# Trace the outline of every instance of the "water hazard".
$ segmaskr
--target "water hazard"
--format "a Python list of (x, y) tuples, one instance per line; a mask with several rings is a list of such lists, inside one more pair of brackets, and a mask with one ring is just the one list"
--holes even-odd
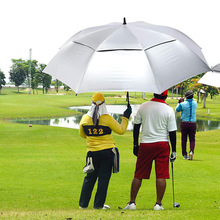
[[(79, 124), (82, 117), (84, 113), (85, 115), (90, 108), (90, 106), (76, 106), (74, 107), (70, 107), (71, 110), (75, 110), (81, 112), (82, 112), (82, 115), (75, 115), (70, 117), (64, 117), (49, 119), (38, 119), (40, 120), (32, 119), (22, 119), (12, 120), (12, 122), (20, 123), (25, 124), (34, 124), (43, 125), (54, 126), (72, 128), (77, 129), (79, 128)], [(204, 131), (211, 130), (220, 129), (220, 121), (204, 120), (197, 120), (196, 125), (197, 123), (197, 131)], [(121, 122), (120, 118), (125, 110), (126, 109), (126, 105), (107, 105), (107, 109), (109, 113), (110, 114), (111, 114), (113, 118), (119, 122)], [(139, 105), (131, 105), (132, 107), (132, 113), (131, 118), (129, 122), (127, 130), (133, 130), (133, 124), (134, 118), (139, 107)], [(178, 131), (180, 131), (180, 126), (181, 120), (178, 112), (178, 114), (176, 117)]]

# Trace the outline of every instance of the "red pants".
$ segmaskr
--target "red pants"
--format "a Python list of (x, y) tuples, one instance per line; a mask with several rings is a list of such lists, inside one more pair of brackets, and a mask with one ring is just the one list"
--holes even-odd
[(169, 142), (157, 142), (155, 143), (141, 143), (139, 149), (136, 166), (135, 175), (134, 177), (138, 179), (149, 179), (152, 167), (152, 163), (154, 159), (155, 160), (155, 164), (156, 178), (159, 179), (168, 179), (170, 178), (169, 173), (169, 159), (170, 149)]

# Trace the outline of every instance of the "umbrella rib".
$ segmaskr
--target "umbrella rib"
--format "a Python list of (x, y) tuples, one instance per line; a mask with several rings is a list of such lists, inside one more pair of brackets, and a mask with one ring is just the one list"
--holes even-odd
[(91, 47), (85, 44), (74, 41), (73, 42), (75, 43), (89, 48), (93, 50), (94, 51), (95, 51), (94, 48)]
[[(146, 52), (145, 54), (146, 56), (149, 62), (149, 66), (152, 72), (153, 72), (153, 69), (149, 59), (148, 58), (148, 56)], [(155, 76), (153, 73), (153, 77), (155, 82), (158, 88), (158, 84)]]
[[(88, 68), (89, 64), (88, 62), (85, 69), (85, 70), (81, 79), (79, 83), (78, 88), (79, 89), (82, 83)], [(83, 46), (85, 46), (93, 50), (94, 52), (92, 56), (94, 56), (94, 54), (96, 51), (92, 48), (86, 45), (76, 42), (74, 42)], [(89, 63), (91, 60), (90, 58), (90, 60)]]
[[(158, 46), (168, 43), (176, 41), (176, 39), (168, 41), (158, 44), (157, 44), (153, 46), (146, 49), (144, 50), (146, 51), (151, 49), (157, 46)], [(202, 58), (202, 61), (205, 65), (209, 67), (209, 70), (212, 70), (210, 68), (204, 60)], [(198, 54), (190, 48), (188, 47), (194, 54), (196, 54), (197, 57), (198, 55)]]
[(97, 52), (106, 52), (119, 51), (142, 51), (142, 49), (109, 49), (107, 50), (97, 50)]
[(150, 47), (146, 49), (145, 50), (145, 51), (153, 48), (161, 45), (175, 41), (177, 40), (175, 39), (173, 40), (172, 40), (160, 43)]

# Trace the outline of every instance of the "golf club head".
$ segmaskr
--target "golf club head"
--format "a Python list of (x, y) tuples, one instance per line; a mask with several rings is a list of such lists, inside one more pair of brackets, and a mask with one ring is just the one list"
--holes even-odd
[(179, 203), (175, 203), (174, 202), (173, 207), (179, 208), (180, 206), (180, 204)]

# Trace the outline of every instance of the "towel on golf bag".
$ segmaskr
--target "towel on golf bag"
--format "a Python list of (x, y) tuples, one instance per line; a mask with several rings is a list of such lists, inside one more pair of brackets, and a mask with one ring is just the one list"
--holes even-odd
[(117, 147), (115, 147), (112, 149), (113, 153), (113, 173), (118, 173), (119, 171), (119, 151)]
[(92, 157), (89, 157), (88, 155), (87, 162), (86, 166), (83, 167), (83, 173), (90, 173), (94, 171), (95, 170), (93, 164)]

